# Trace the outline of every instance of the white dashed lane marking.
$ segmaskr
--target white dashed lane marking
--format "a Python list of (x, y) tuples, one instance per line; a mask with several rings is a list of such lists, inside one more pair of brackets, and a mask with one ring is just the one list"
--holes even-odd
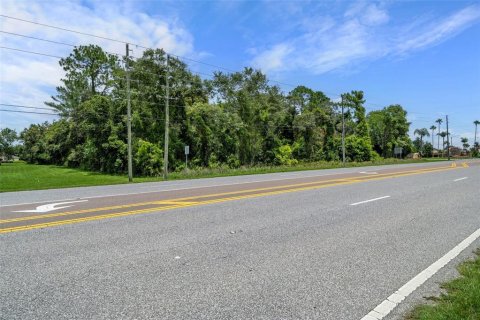
[(365, 203), (376, 201), (387, 198), (391, 197), (389, 196), (384, 196), (382, 197), (376, 198), (363, 201), (350, 204), (352, 206), (354, 206)]

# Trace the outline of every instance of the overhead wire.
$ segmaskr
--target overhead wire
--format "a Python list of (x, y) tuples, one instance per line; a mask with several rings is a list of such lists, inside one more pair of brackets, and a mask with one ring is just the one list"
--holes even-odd
[[(63, 31), (96, 38), (123, 44), (128, 43), (143, 49), (153, 49), (150, 47), (128, 41), (113, 38), (66, 28), (38, 22), (2, 14), (0, 14), (0, 17), (14, 20)], [(232, 69), (198, 60), (164, 51), (167, 54), (171, 56), (176, 57), (180, 60), (185, 60), (215, 68), (229, 72), (238, 72)], [(58, 41), (55, 41), (21, 34), (12, 32), (0, 31), (3, 33), (26, 38), (53, 43), (66, 46), (75, 47), (75, 45)], [(61, 59), (61, 57), (50, 54), (43, 53), (20, 49), (0, 46), (3, 49), (34, 54)], [(297, 85), (271, 79), (266, 81), (286, 86), (297, 87)], [(213, 74), (207, 74), (196, 70), (195, 74), (204, 75), (209, 77), (216, 76)], [(373, 106), (377, 105), (380, 109), (382, 105), (372, 102), (367, 102), (365, 103)], [(326, 93), (339, 98), (342, 95), (323, 91)], [(123, 55), (108, 52), (108, 53), (123, 57)], [(409, 112), (409, 114), (420, 114), (422, 113)], [(137, 79), (132, 79), (132, 81), (142, 81)], [(412, 121), (417, 121), (418, 118), (414, 120)], [(368, 108), (371, 110), (376, 110), (374, 109)], [(187, 66), (189, 65), (184, 62)]]
[(1, 49), (3, 49), (15, 51), (27, 53), (44, 56), (60, 59), (62, 59), (62, 57), (57, 56), (49, 54), (42, 53), (26, 50), (21, 49), (13, 48), (2, 46), (0, 46)]
[(7, 112), (20, 113), (35, 114), (50, 115), (54, 116), (58, 116), (59, 114), (52, 113), (40, 112), (30, 111), (14, 110), (0, 109), (1, 112)]
[[(82, 35), (101, 39), (124, 44), (128, 43), (133, 45), (139, 48), (146, 49), (153, 49), (153, 48), (139, 44), (130, 42), (130, 41), (116, 39), (112, 38), (84, 32), (76, 30), (51, 25), (37, 22), (25, 19), (14, 17), (0, 13), (0, 17), (24, 22), (50, 28)], [(239, 72), (232, 69), (217, 65), (201, 61), (187, 57), (175, 54), (165, 51), (165, 53), (170, 55), (176, 57), (181, 60), (186, 60), (226, 71), (231, 72)], [(290, 86), (295, 87), (298, 85), (290, 84), (274, 80), (268, 80), (268, 81)]]
[[(0, 30), (0, 33), (2, 33), (14, 36), (26, 38), (44, 42), (46, 42), (61, 45), (75, 48), (81, 46), (68, 43), (57, 41), (41, 38), (22, 34)], [(124, 57), (124, 55), (108, 51), (103, 51), (106, 53), (120, 57)]]
[(29, 106), (14, 104), (10, 104), (0, 103), (1, 106), (13, 107), (20, 108), (36, 109), (45, 110), (49, 110), (53, 112), (58, 112), (55, 109), (42, 107), (37, 107)]

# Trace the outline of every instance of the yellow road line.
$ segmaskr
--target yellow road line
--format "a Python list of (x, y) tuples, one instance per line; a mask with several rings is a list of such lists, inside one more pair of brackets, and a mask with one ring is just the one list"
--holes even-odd
[(166, 204), (175, 205), (194, 204), (198, 204), (199, 202), (192, 202), (181, 201), (165, 200), (162, 200), (158, 201), (152, 202), (152, 204), (157, 204), (168, 205)]
[(462, 165), (464, 168), (468, 168), (470, 166), (465, 162), (463, 162)]
[(278, 186), (251, 189), (228, 192), (218, 193), (196, 196), (192, 196), (180, 198), (176, 198), (167, 200), (162, 200), (143, 202), (130, 204), (95, 208), (47, 214), (5, 219), (0, 220), (0, 224), (48, 218), (59, 217), (77, 214), (90, 213), (119, 209), (129, 208), (142, 206), (164, 204), (177, 204), (178, 200), (182, 202), (182, 204), (189, 200), (197, 200), (205, 198), (239, 194), (250, 192), (264, 191), (296, 187), (331, 183), (333, 181), (342, 181), (346, 180), (350, 181), (359, 182), (374, 180), (379, 177), (393, 177), (398, 174), (418, 173), (422, 173), (442, 170), (451, 168), (448, 166), (441, 166), (443, 167), (428, 168), (404, 171), (397, 173), (388, 173), (378, 174), (374, 176), (366, 176), (359, 179), (359, 177), (345, 178), (341, 178), (322, 181), (308, 182)]
[[(156, 212), (180, 208), (209, 204), (236, 200), (259, 197), (300, 191), (317, 189), (334, 186), (358, 183), (359, 181), (354, 179), (350, 180), (344, 178), (344, 181), (313, 186), (300, 187), (281, 190), (257, 193), (233, 197), (226, 197), (217, 199), (207, 200), (199, 202), (191, 202), (165, 201), (163, 203), (169, 202), (175, 204), (170, 206), (158, 207), (131, 211), (106, 214), (82, 218), (78, 218), (51, 222), (20, 226), (0, 229), (0, 233), (6, 233), (36, 229), (83, 222), (124, 216), (140, 214)], [(441, 170), (429, 170), (430, 171), (412, 172), (407, 172), (399, 173), (394, 175), (378, 177), (379, 176), (373, 177), (365, 181), (386, 179), (392, 177), (399, 177), (424, 173), (439, 171)], [(446, 167), (440, 171), (442, 171), (453, 169), (450, 167)], [(339, 181), (337, 180), (329, 180), (332, 181)]]
[(356, 183), (353, 181), (350, 182), (346, 181), (344, 182), (336, 183), (320, 186), (313, 186), (291, 189), (276, 191), (253, 194), (248, 195), (207, 200), (196, 203), (198, 204), (191, 203), (183, 205), (177, 205), (166, 207), (162, 207), (115, 213), (94, 216), (82, 218), (79, 218), (43, 223), (0, 229), (0, 233), (6, 233), (29, 230), (61, 225), (104, 219), (110, 218), (149, 213), (163, 211), (172, 209), (188, 207), (200, 205), (231, 201), (236, 200), (279, 194), (305, 190), (319, 189), (324, 187)]
[(96, 208), (79, 210), (56, 213), (28, 216), (16, 218), (6, 219), (0, 220), (0, 224), (15, 222), (47, 218), (50, 218), (63, 216), (76, 214), (89, 213), (112, 210), (117, 209), (121, 209), (142, 206), (151, 205), (166, 204), (164, 205), (173, 204), (181, 204), (177, 201), (170, 200), (164, 201), (161, 200), (157, 201), (151, 201), (147, 202), (113, 206)]

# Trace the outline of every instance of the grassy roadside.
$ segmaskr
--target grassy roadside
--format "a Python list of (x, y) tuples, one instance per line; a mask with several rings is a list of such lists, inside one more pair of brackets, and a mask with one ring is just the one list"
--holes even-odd
[[(125, 175), (113, 175), (84, 171), (77, 169), (48, 165), (37, 165), (27, 164), (23, 162), (16, 162), (14, 163), (5, 163), (0, 166), (0, 192), (48, 189), (99, 185), (120, 184), (127, 183), (128, 181)], [(191, 179), (256, 174), (324, 169), (341, 168), (342, 164), (338, 162), (311, 162), (307, 163), (302, 163), (292, 166), (267, 166), (245, 167), (236, 169), (222, 168), (208, 168), (178, 172), (173, 172), (169, 174), (169, 180)], [(435, 159), (408, 160), (390, 159), (383, 159), (379, 161), (372, 162), (348, 163), (346, 167), (357, 167), (375, 165), (385, 165), (411, 163), (420, 163), (445, 160), (443, 159)], [(135, 177), (133, 182), (146, 182), (163, 181), (163, 177)]]
[(476, 320), (480, 319), (480, 249), (476, 249), (477, 258), (474, 260), (469, 260), (463, 263), (457, 268), (460, 274), (460, 277), (451, 281), (444, 283), (441, 287), (446, 290), (446, 293), (441, 294), (440, 297), (431, 298), (435, 304), (428, 304), (416, 306), (412, 312), (405, 318), (409, 320)]

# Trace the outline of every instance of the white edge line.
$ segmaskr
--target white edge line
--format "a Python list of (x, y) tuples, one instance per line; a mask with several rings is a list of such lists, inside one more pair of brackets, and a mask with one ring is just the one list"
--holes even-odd
[(479, 237), (480, 237), (480, 228), (479, 228), (464, 240), (451, 250), (417, 275), (401, 287), (378, 305), (360, 320), (378, 320), (382, 319), (386, 316), (407, 297), (414, 291), (443, 267), (456, 257)]
[(376, 198), (363, 201), (350, 204), (351, 206), (355, 206), (361, 204), (375, 201), (391, 197), (389, 196), (382, 196), (384, 197), (380, 197)]
[(468, 179), (468, 177), (463, 177), (461, 178), (460, 178), (453, 180), (455, 182), (463, 180)]

